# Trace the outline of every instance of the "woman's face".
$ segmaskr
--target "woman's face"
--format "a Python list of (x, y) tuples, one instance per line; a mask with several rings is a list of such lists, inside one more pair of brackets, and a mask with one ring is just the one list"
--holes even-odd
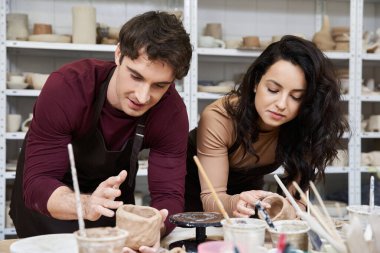
[(303, 70), (299, 66), (295, 65), (288, 61), (283, 60), (279, 60), (270, 67), (262, 77), (258, 85), (255, 86), (256, 93), (255, 100), (255, 106), (260, 118), (259, 126), (261, 130), (272, 130), (295, 118), (298, 114), (303, 97), (307, 86)]

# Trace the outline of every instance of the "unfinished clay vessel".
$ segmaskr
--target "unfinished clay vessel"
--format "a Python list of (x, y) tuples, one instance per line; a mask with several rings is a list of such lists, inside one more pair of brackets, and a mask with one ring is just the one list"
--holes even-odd
[(125, 246), (130, 248), (134, 250), (138, 250), (140, 246), (153, 246), (157, 241), (160, 236), (160, 229), (162, 221), (162, 217), (160, 213), (157, 209), (150, 207), (145, 206), (127, 205), (123, 205), (117, 209), (116, 216), (116, 226), (129, 232), (126, 242)]
[[(271, 208), (267, 209), (266, 210), (273, 221), (278, 220), (286, 220), (295, 219), (296, 217), (296, 213), (294, 209), (291, 205), (285, 198), (278, 194), (273, 194), (263, 199), (262, 201), (271, 205)], [(264, 219), (264, 217), (259, 213), (258, 215), (260, 219)]]
[(330, 30), (330, 26), (329, 19), (327, 15), (326, 14), (323, 18), (323, 22), (321, 30), (319, 32), (315, 33), (312, 40), (320, 50), (334, 50), (335, 48), (335, 43), (332, 37)]

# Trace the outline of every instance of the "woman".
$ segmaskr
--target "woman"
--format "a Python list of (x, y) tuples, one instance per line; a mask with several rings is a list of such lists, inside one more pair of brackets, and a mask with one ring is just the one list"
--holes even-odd
[[(218, 211), (217, 206), (204, 180), (198, 177), (197, 169), (192, 160), (192, 155), (197, 154), (227, 212), (237, 217), (247, 217), (254, 214), (254, 203), (274, 193), (261, 190), (264, 184), (263, 176), (272, 172), (280, 166), (284, 168), (283, 182), (295, 194), (294, 188), (290, 187), (292, 181), (297, 181), (303, 190), (308, 189), (308, 182), (324, 177), (324, 169), (336, 156), (340, 139), (348, 126), (340, 107), (340, 86), (334, 73), (332, 64), (312, 42), (293, 36), (284, 36), (280, 41), (270, 45), (248, 69), (239, 87), (222, 98), (207, 106), (203, 112), (197, 130), (191, 132), (188, 148), (188, 174), (186, 178), (186, 211), (195, 211), (207, 211)], [(263, 203), (264, 207), (269, 208), (269, 204)]]

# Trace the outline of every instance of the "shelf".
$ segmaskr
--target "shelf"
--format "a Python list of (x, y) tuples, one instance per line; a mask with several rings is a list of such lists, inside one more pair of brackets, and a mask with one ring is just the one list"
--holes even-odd
[(380, 102), (380, 95), (365, 95), (363, 96), (364, 95), (360, 96), (361, 101), (370, 102)]
[(380, 132), (362, 132), (360, 135), (361, 138), (380, 138)]
[(197, 92), (197, 95), (196, 95), (198, 99), (206, 99), (204, 100), (211, 99), (209, 100), (214, 99), (218, 99), (224, 96), (225, 94), (214, 93), (202, 92)]
[(40, 90), (26, 89), (6, 89), (5, 92), (6, 95), (9, 96), (15, 96), (32, 97), (38, 97), (41, 91)]
[(40, 42), (18, 41), (6, 41), (5, 45), (8, 48), (32, 49), (53, 50), (79, 51), (104, 52), (114, 52), (116, 48), (116, 45), (108, 45), (88, 44), (84, 44), (62, 43), (58, 43)]
[(24, 132), (7, 132), (6, 135), (6, 139), (9, 140), (23, 140), (25, 138), (25, 134), (27, 133)]
[[(198, 55), (213, 56), (228, 56), (249, 57), (258, 57), (262, 52), (263, 51), (247, 50), (230, 49), (218, 48), (197, 48), (196, 51)], [(342, 60), (348, 60), (350, 56), (348, 52), (334, 52), (330, 51), (328, 52), (324, 52), (324, 53), (327, 57), (331, 59)]]
[(233, 49), (213, 48), (197, 48), (196, 51), (198, 55), (213, 56), (229, 56), (248, 57), (258, 57), (261, 53), (261, 51), (253, 51), (243, 50)]
[[(137, 173), (137, 176), (147, 176), (148, 174), (148, 161), (146, 160), (145, 160), (137, 162), (139, 163), (139, 169)], [(16, 171), (6, 171), (5, 178), (8, 179), (15, 179)]]
[(14, 228), (5, 228), (4, 231), (5, 235), (16, 235), (16, 229)]
[(327, 174), (342, 173), (348, 173), (350, 171), (350, 167), (339, 167), (333, 166), (330, 166), (326, 167), (325, 173)]
[(372, 53), (373, 54), (364, 53), (362, 57), (363, 60), (376, 61), (380, 61), (380, 54), (376, 54)]
[(379, 173), (380, 171), (380, 167), (378, 166), (361, 166), (360, 168), (360, 172), (375, 173)]

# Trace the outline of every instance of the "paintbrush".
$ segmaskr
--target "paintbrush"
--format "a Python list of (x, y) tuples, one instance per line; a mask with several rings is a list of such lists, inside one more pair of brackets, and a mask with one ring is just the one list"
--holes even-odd
[(348, 252), (346, 247), (343, 243), (332, 238), (317, 221), (314, 217), (301, 210), (300, 208), (288, 190), (277, 175), (274, 175), (274, 177), (280, 187), (293, 207), (294, 207), (297, 213), (300, 217), (301, 219), (306, 221), (313, 230), (321, 236), (325, 238), (338, 252), (344, 253)]
[(265, 210), (261, 204), (262, 203), (258, 200), (255, 204), (255, 205), (259, 212), (263, 215), (264, 219), (270, 228), (271, 228), (276, 231), (277, 231), (277, 230), (274, 225), (269, 215), (266, 210)]
[[(229, 224), (232, 224), (232, 222), (224, 208), (224, 207), (215, 190), (204, 169), (197, 156), (193, 156), (193, 158), (197, 166), (199, 171), (203, 178), (206, 182), (207, 185), (211, 191), (213, 197), (216, 202), (219, 209), (223, 216)], [(238, 248), (234, 242), (234, 253), (239, 253), (239, 249)], [(231, 233), (232, 237), (234, 237), (233, 233)]]

